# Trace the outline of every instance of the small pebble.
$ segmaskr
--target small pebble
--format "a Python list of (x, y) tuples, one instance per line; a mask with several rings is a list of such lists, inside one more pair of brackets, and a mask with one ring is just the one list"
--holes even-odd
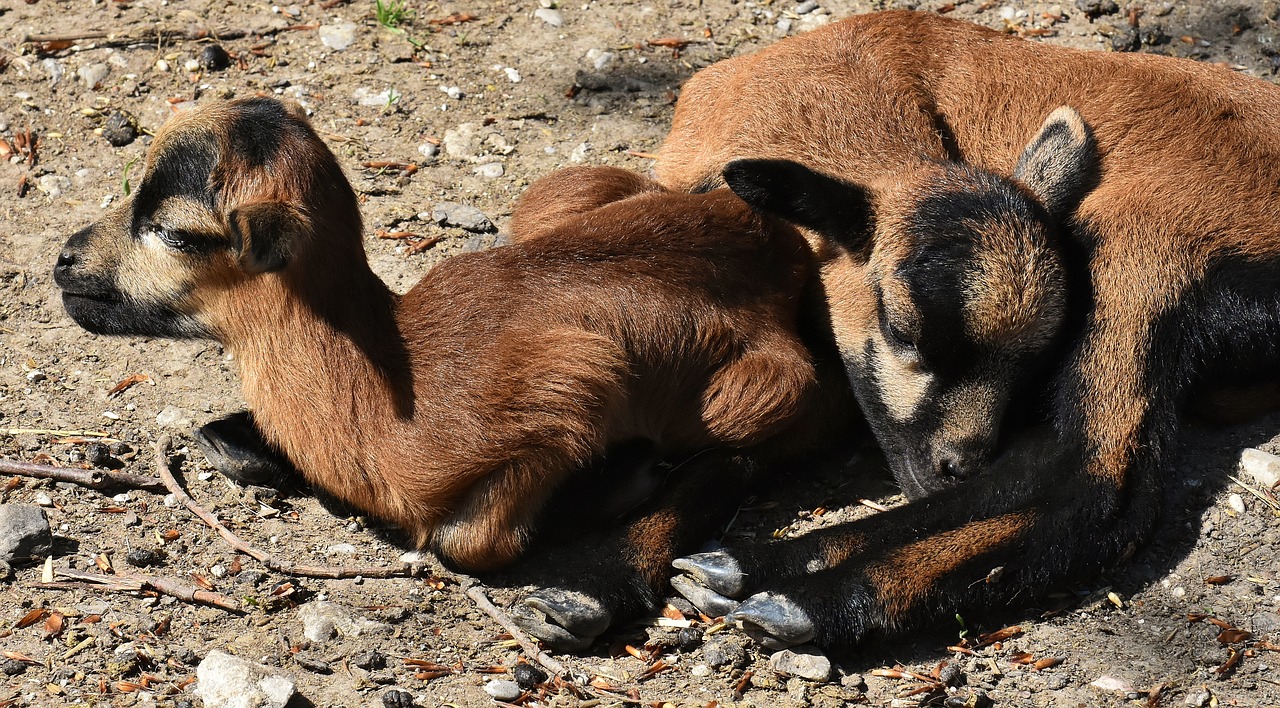
[(217, 44), (209, 44), (202, 49), (198, 56), (198, 60), (199, 66), (209, 71), (219, 71), (228, 67), (231, 61), (230, 57), (226, 50), (221, 46)]
[(354, 655), (351, 659), (351, 663), (360, 668), (368, 670), (374, 670), (383, 668), (386, 664), (386, 657), (377, 650), (369, 650)]
[(677, 645), (681, 651), (690, 652), (696, 650), (703, 642), (703, 633), (701, 629), (693, 627), (681, 628), (677, 635)]
[(110, 67), (104, 63), (94, 63), (83, 66), (78, 69), (77, 74), (86, 87), (91, 90), (97, 90), (106, 79), (110, 73)]
[(478, 176), (489, 179), (494, 179), (502, 177), (506, 171), (501, 163), (492, 162), (477, 166), (474, 171)]
[(314, 673), (327, 674), (332, 672), (331, 666), (326, 662), (309, 655), (304, 652), (301, 652), (293, 656), (294, 661), (303, 668)]
[(1247, 447), (1241, 454), (1239, 464), (1241, 471), (1264, 489), (1270, 489), (1280, 483), (1280, 457), (1263, 451)]
[(548, 679), (548, 675), (543, 671), (534, 665), (526, 663), (519, 663), (514, 666), (512, 670), (515, 680), (519, 687), (525, 690), (531, 690)]
[(819, 3), (815, 0), (806, 0), (795, 7), (796, 14), (803, 15), (810, 13), (817, 9), (819, 7)]
[(1076, 7), (1090, 19), (1105, 15), (1113, 14), (1119, 11), (1119, 7), (1115, 0), (1076, 0)]
[(113, 460), (108, 448), (105, 444), (95, 442), (87, 445), (85, 449), (85, 458), (90, 464), (100, 467), (105, 466)]
[(4, 659), (0, 664), (0, 671), (9, 676), (17, 676), (23, 674), (27, 669), (26, 663), (20, 661), (9, 659)]
[(337, 51), (345, 50), (355, 42), (356, 24), (349, 22), (343, 22), (333, 25), (327, 25), (319, 28), (318, 33), (323, 45)]
[(390, 690), (382, 695), (382, 703), (385, 708), (413, 708), (415, 704), (412, 696), (409, 692), (401, 690)]
[(38, 506), (45, 507), (53, 507), (53, 500), (47, 494), (40, 492), (35, 495), (35, 502)]
[(151, 549), (143, 548), (133, 548), (126, 554), (125, 559), (128, 564), (137, 567), (147, 567), (157, 564), (160, 560), (160, 555)]
[(512, 701), (517, 699), (522, 693), (520, 686), (514, 681), (498, 679), (488, 682), (484, 687), (485, 692), (494, 699), (500, 701)]
[(832, 666), (830, 661), (820, 650), (812, 646), (800, 646), (775, 652), (769, 659), (770, 666), (775, 672), (788, 676), (794, 676), (816, 682), (826, 682), (831, 678)]

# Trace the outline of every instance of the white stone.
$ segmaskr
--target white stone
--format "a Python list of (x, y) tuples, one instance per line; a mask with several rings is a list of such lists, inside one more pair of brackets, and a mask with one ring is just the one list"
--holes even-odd
[(616, 58), (616, 54), (603, 50), (592, 48), (587, 51), (586, 58), (592, 65), (596, 71), (602, 71), (612, 64)]
[(1233, 493), (1228, 496), (1228, 505), (1235, 513), (1240, 514), (1245, 513), (1246, 509), (1244, 501), (1240, 494)]
[(534, 11), (534, 16), (552, 27), (562, 27), (564, 23), (563, 16), (557, 10), (549, 8), (540, 8)]
[(436, 157), (439, 151), (439, 147), (433, 143), (425, 142), (418, 146), (417, 150), (423, 157), (428, 159)]
[(830, 660), (816, 647), (805, 645), (779, 651), (773, 654), (769, 660), (771, 668), (778, 673), (789, 676), (795, 676), (812, 681), (825, 682), (831, 678), (832, 666)]
[(474, 171), (478, 176), (489, 179), (494, 179), (502, 177), (506, 171), (501, 163), (494, 162), (484, 164), (477, 167)]
[(514, 681), (506, 680), (492, 680), (485, 684), (484, 688), (485, 692), (495, 700), (507, 702), (515, 700), (521, 695), (522, 691), (519, 686)]
[(262, 666), (214, 649), (197, 667), (197, 686), (194, 694), (202, 699), (206, 708), (283, 708), (297, 691), (292, 678)]
[(523, 79), (517, 69), (510, 67), (505, 67), (503, 70), (507, 77), (511, 83), (518, 83)]
[(98, 89), (110, 74), (110, 66), (104, 63), (94, 63), (83, 66), (78, 69), (77, 74), (86, 87), (92, 90)]
[(583, 163), (586, 159), (586, 153), (592, 150), (592, 144), (588, 142), (583, 142), (574, 148), (569, 157), (570, 161), (574, 163)]
[(163, 428), (167, 428), (186, 429), (191, 427), (191, 423), (182, 410), (174, 406), (170, 405), (163, 408), (156, 418), (157, 425)]
[(1265, 489), (1271, 489), (1280, 483), (1280, 457), (1257, 449), (1246, 448), (1241, 453), (1239, 466), (1242, 472), (1251, 478), (1259, 485)]
[(1128, 693), (1133, 693), (1135, 689), (1132, 683), (1124, 679), (1107, 675), (1104, 675), (1090, 683), (1090, 686), (1106, 691)]
[(71, 182), (69, 178), (59, 175), (51, 175), (45, 175), (40, 177), (37, 184), (38, 188), (51, 199), (59, 197), (71, 186)]
[(349, 638), (371, 635), (388, 635), (393, 631), (390, 625), (358, 616), (351, 610), (336, 603), (325, 601), (314, 601), (299, 608), (299, 616), (304, 626), (304, 635), (309, 641), (320, 642), (338, 635)]
[(318, 31), (322, 44), (328, 48), (340, 51), (347, 49), (355, 40), (356, 24), (349, 22), (343, 22), (332, 25), (321, 26)]

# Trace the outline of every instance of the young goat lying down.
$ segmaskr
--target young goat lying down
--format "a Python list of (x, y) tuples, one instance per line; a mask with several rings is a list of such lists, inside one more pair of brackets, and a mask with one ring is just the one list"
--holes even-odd
[[(1280, 359), (1280, 88), (1213, 66), (1164, 57), (1079, 51), (1021, 40), (931, 13), (886, 12), (849, 19), (701, 71), (686, 86), (655, 172), (670, 188), (699, 189), (726, 181), (750, 202), (808, 228), (820, 255), (833, 330), (863, 410), (908, 494), (938, 493), (865, 521), (830, 527), (793, 540), (735, 548), (678, 561), (700, 603), (718, 594), (745, 601), (729, 617), (769, 644), (846, 643), (971, 607), (1021, 600), (1115, 564), (1152, 533), (1184, 402), (1224, 384), (1275, 387)], [(975, 421), (999, 419), (1013, 383), (1037, 361), (1052, 363), (1038, 388), (1057, 438), (1035, 456), (1018, 454), (992, 463), (1002, 441)], [(1032, 193), (1062, 238), (1020, 238), (1016, 229), (972, 227), (1008, 223), (991, 205), (1014, 205)], [(1011, 173), (1027, 190), (982, 176)]]
[[(102, 334), (214, 338), (236, 355), (246, 401), (263, 436), (318, 489), (404, 529), (416, 543), (467, 569), (496, 569), (520, 555), (550, 494), (571, 474), (600, 463), (618, 446), (644, 445), (653, 458), (679, 459), (706, 449), (748, 454), (785, 432), (811, 401), (816, 370), (797, 332), (797, 309), (809, 274), (806, 244), (793, 228), (758, 215), (727, 190), (701, 195), (674, 194), (630, 173), (610, 168), (579, 169), (550, 176), (534, 187), (516, 219), (520, 240), (511, 246), (449, 258), (401, 297), (391, 292), (366, 264), (357, 200), (335, 159), (302, 115), (271, 99), (251, 99), (212, 104), (175, 116), (161, 129), (147, 155), (145, 176), (132, 195), (67, 241), (54, 270), (68, 312), (83, 328)], [(646, 588), (664, 584), (679, 535), (665, 520), (629, 559)], [(626, 584), (632, 577), (612, 577), (601, 582)]]

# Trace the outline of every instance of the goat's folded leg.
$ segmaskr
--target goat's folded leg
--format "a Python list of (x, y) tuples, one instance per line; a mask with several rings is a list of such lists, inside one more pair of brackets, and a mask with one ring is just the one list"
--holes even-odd
[(193, 438), (212, 466), (225, 476), (239, 483), (272, 488), (284, 493), (295, 493), (306, 488), (305, 481), (289, 460), (265, 440), (255, 423), (252, 414), (246, 411), (240, 411), (210, 422), (192, 431)]
[(658, 495), (634, 513), (617, 530), (572, 546), (575, 555), (588, 560), (583, 572), (563, 573), (554, 581), (522, 598), (513, 609), (512, 616), (523, 629), (557, 649), (572, 651), (586, 648), (615, 622), (631, 618), (655, 607), (667, 592), (672, 560), (712, 539), (730, 519), (759, 464), (748, 452), (706, 451), (674, 466)]

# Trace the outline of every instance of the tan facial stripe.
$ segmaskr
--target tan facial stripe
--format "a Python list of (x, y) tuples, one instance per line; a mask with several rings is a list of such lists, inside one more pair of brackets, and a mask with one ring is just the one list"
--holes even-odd
[(914, 417), (924, 401), (934, 376), (919, 370), (912, 362), (905, 361), (892, 352), (882, 336), (877, 331), (870, 339), (872, 346), (872, 363), (881, 400), (890, 416), (897, 422), (904, 422)]
[(867, 567), (866, 574), (876, 589), (878, 599), (891, 622), (895, 622), (926, 597), (937, 581), (971, 560), (1011, 542), (1029, 528), (1034, 519), (1034, 513), (1027, 511), (970, 523), (959, 528), (939, 533), (902, 547), (887, 555), (883, 560)]

